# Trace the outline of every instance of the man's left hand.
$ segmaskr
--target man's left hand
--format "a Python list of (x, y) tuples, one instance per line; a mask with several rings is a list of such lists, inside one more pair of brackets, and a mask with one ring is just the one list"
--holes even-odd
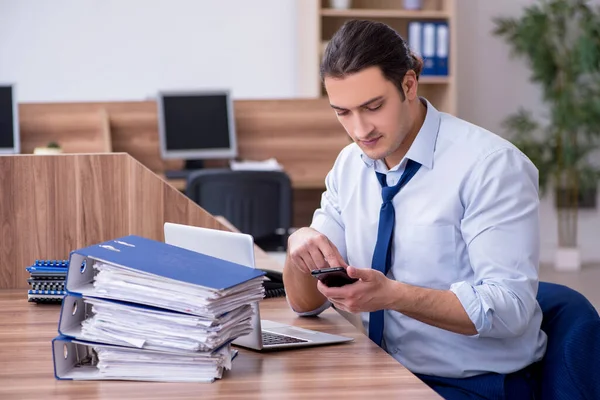
[(340, 287), (328, 287), (319, 281), (317, 285), (318, 290), (332, 302), (336, 308), (351, 313), (366, 312), (370, 312), (389, 308), (393, 299), (392, 292), (394, 289), (394, 282), (386, 277), (379, 271), (371, 269), (362, 269), (349, 266), (346, 271), (350, 277), (359, 279), (357, 282)]

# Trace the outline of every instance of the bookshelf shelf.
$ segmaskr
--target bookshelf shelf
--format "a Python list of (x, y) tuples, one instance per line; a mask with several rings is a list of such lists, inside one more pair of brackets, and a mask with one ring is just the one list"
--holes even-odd
[(419, 83), (422, 84), (451, 84), (453, 80), (451, 76), (421, 76), (419, 79)]
[(343, 10), (327, 8), (320, 9), (321, 16), (326, 17), (360, 18), (391, 18), (414, 19), (449, 19), (449, 13), (445, 11), (431, 10), (422, 10), (418, 11), (398, 9), (349, 9)]

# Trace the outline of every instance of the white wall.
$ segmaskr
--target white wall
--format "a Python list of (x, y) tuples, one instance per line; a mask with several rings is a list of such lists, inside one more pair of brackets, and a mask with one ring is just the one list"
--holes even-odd
[[(510, 49), (503, 39), (490, 35), (494, 25), (491, 19), (496, 16), (519, 16), (526, 5), (531, 4), (530, 0), (478, 1), (468, 0), (458, 0), (458, 42), (459, 46), (458, 73), (458, 110), (459, 116), (501, 135), (505, 135), (501, 128), (502, 120), (522, 106), (531, 109), (537, 117), (543, 117), (547, 110), (542, 101), (540, 88), (529, 82), (529, 71), (523, 59), (513, 59), (509, 57)], [(583, 262), (600, 262), (600, 210), (582, 210), (579, 219), (579, 241)], [(543, 198), (541, 208), (541, 252), (542, 262), (552, 263), (557, 242), (557, 226), (556, 215), (552, 198)], [(595, 0), (590, 3), (600, 4), (600, 0)]]
[(58, 0), (47, 1), (26, 0), (0, 0), (0, 82), (17, 82), (19, 102), (131, 100), (144, 99), (155, 94), (160, 89), (183, 89), (211, 87), (229, 87), (236, 98), (282, 98), (295, 96), (297, 89), (295, 12), (296, 0)]

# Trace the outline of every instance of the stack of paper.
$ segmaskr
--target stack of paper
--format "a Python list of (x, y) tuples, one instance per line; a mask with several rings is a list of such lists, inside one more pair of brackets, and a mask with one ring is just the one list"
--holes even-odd
[(209, 318), (169, 312), (159, 309), (147, 308), (110, 301), (91, 298), (83, 298), (84, 305), (91, 306), (91, 313), (81, 324), (81, 334), (77, 335), (80, 339), (109, 342), (120, 345), (168, 351), (188, 351), (192, 352), (207, 351), (217, 348), (239, 337), (250, 333), (250, 319), (253, 312), (250, 305), (244, 305), (232, 311), (215, 318)]
[(226, 347), (211, 354), (184, 354), (178, 355), (147, 352), (143, 353), (135, 352), (128, 349), (103, 346), (97, 346), (97, 355), (99, 360), (97, 367), (105, 378), (124, 379), (136, 379), (145, 380), (150, 376), (164, 376), (163, 381), (211, 381), (222, 376), (223, 367), (231, 369), (231, 353)]
[(126, 270), (103, 263), (98, 263), (93, 266), (98, 272), (94, 279), (95, 295), (101, 297), (124, 300), (213, 318), (235, 309), (243, 305), (262, 299), (264, 294), (260, 285), (262, 279), (246, 282), (230, 288), (217, 290), (170, 279), (165, 279), (147, 274)]
[(230, 161), (230, 168), (233, 170), (243, 171), (243, 170), (266, 171), (282, 171), (283, 167), (275, 158), (271, 158), (263, 161), (252, 160), (236, 161), (234, 160)]
[(71, 255), (66, 283), (67, 296), (63, 300), (59, 329), (60, 336), (53, 341), (55, 372), (58, 379), (130, 379), (166, 381), (211, 381), (222, 377), (223, 370), (231, 368), (234, 355), (230, 342), (251, 332), (252, 304), (264, 297), (263, 272), (202, 254), (132, 235), (75, 251)]

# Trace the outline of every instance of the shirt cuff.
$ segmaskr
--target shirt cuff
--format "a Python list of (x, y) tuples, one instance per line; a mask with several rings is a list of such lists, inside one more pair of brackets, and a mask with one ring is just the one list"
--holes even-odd
[(489, 332), (491, 329), (492, 309), (486, 295), (478, 290), (468, 283), (463, 281), (451, 285), (450, 289), (457, 297), (473, 323), (478, 333), (471, 336), (476, 338), (480, 335)]
[(294, 311), (297, 315), (302, 317), (317, 316), (331, 306), (331, 304), (329, 300), (327, 300), (318, 308), (314, 310), (306, 312), (299, 312), (295, 310), (294, 309), (289, 302), (289, 300), (286, 295), (286, 299), (290, 308)]

